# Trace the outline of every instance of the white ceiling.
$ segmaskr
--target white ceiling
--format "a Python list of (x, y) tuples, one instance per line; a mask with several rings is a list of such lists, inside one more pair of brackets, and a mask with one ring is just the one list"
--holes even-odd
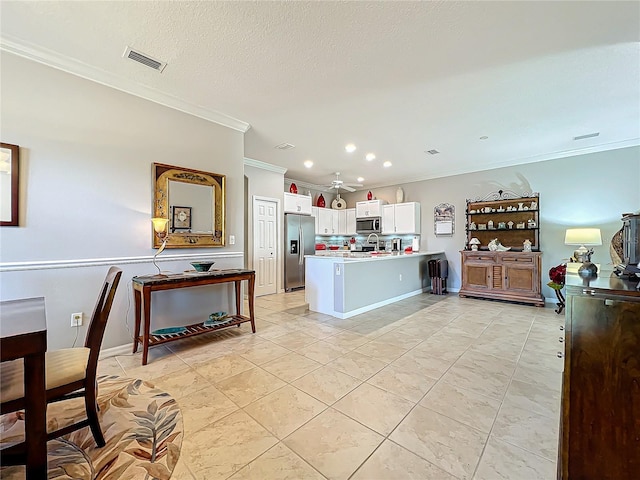
[[(406, 182), (640, 144), (640, 2), (468, 2), (446, 1), (418, 2), (209, 2), (127, 1), (123, 2), (63, 1), (1, 1), (1, 48), (244, 131), (246, 157), (288, 168), (287, 177), (315, 184), (329, 183), (339, 170), (345, 183), (364, 177), (365, 188)], [(127, 45), (169, 64), (161, 74), (121, 56)], [(572, 137), (600, 131), (599, 137), (576, 141)], [(286, 141), (297, 147), (284, 151), (273, 148)], [(357, 151), (348, 155), (343, 146), (352, 141)], [(377, 154), (373, 163), (363, 159), (367, 151)], [(302, 165), (307, 158), (316, 162), (310, 170)], [(382, 161), (390, 160), (394, 166), (384, 169)], [(438, 156), (424, 153), (437, 148)]]

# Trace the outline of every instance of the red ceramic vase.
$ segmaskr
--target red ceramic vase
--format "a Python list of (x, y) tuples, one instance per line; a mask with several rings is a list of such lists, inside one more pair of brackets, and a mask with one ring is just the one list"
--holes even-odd
[(321, 193), (317, 200), (317, 206), (323, 208), (325, 207), (325, 200), (322, 194)]
[(367, 196), (367, 200), (372, 200), (373, 196), (371, 191), (368, 191)]
[(290, 193), (295, 194), (299, 193), (298, 192), (297, 187), (295, 184), (295, 183), (291, 183), (290, 186)]

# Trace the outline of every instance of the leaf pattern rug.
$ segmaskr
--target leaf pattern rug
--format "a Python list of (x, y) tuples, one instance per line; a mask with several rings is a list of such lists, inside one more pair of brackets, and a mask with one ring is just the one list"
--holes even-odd
[[(167, 393), (158, 389), (151, 383), (137, 379), (130, 379), (114, 376), (100, 376), (98, 398), (100, 421), (106, 444), (103, 448), (97, 448), (89, 427), (84, 428), (48, 442), (48, 479), (63, 480), (71, 479), (94, 480), (113, 480), (117, 479), (138, 480), (168, 480), (178, 460), (183, 436), (182, 416), (176, 400)], [(85, 418), (84, 400), (80, 398), (48, 405), (47, 419), (49, 431)], [(0, 445), (4, 447), (22, 441), (24, 437), (24, 412), (14, 412), (0, 417)], [(7, 480), (25, 479), (25, 466), (0, 467), (0, 478)]]

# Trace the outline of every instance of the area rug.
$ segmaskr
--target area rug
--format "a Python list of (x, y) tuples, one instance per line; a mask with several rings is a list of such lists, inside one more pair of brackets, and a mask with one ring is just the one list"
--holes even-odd
[[(115, 376), (100, 376), (99, 381), (99, 395), (100, 421), (106, 444), (103, 448), (98, 448), (88, 427), (48, 442), (48, 479), (63, 480), (71, 479), (94, 480), (110, 480), (121, 479), (134, 480), (169, 479), (178, 460), (183, 436), (182, 416), (176, 400), (150, 383), (139, 379), (128, 379)], [(83, 398), (48, 405), (48, 430), (52, 430), (85, 418)], [(24, 412), (15, 412), (0, 417), (0, 444), (4, 446), (22, 441), (24, 437)], [(8, 480), (25, 479), (25, 466), (0, 467), (0, 478)]]

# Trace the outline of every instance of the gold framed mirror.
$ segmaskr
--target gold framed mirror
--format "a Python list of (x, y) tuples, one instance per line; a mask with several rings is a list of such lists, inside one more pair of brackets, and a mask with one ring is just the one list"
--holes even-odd
[[(220, 247), (225, 245), (225, 190), (226, 176), (219, 174), (162, 164), (153, 163), (154, 198), (152, 214), (154, 218), (168, 218), (166, 248)], [(153, 248), (159, 248), (164, 240), (153, 234)]]

